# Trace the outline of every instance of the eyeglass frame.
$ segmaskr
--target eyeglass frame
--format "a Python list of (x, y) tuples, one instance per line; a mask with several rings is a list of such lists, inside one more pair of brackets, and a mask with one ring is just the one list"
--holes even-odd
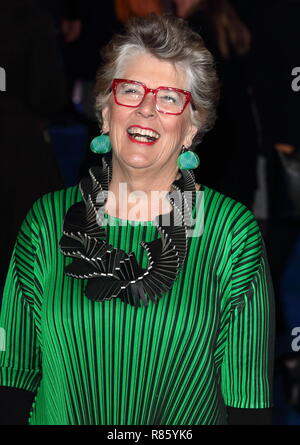
[[(146, 96), (149, 92), (153, 94), (155, 98), (155, 102), (156, 110), (161, 113), (171, 115), (181, 115), (184, 111), (187, 106), (192, 100), (192, 95), (190, 91), (185, 90), (177, 88), (160, 86), (154, 89), (147, 87), (144, 83), (127, 79), (114, 78), (112, 82), (111, 89), (112, 87), (115, 102), (117, 105), (132, 108), (136, 108), (140, 106), (143, 102)], [(179, 113), (173, 113), (159, 110), (157, 102), (157, 92), (161, 90), (166, 90), (178, 92), (184, 94), (185, 98), (185, 103), (182, 109)], [(144, 95), (142, 99), (138, 105), (129, 105), (121, 104), (117, 99), (117, 94), (116, 90), (118, 85), (119, 84), (124, 82), (128, 82), (126, 83), (141, 85), (144, 89)]]

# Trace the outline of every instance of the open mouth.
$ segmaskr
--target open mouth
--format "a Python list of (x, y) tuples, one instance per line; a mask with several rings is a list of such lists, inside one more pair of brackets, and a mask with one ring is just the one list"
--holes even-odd
[(127, 129), (127, 132), (131, 140), (135, 141), (133, 142), (138, 142), (152, 144), (156, 142), (160, 137), (160, 134), (158, 133), (154, 130), (149, 128), (145, 128), (138, 126), (132, 126)]

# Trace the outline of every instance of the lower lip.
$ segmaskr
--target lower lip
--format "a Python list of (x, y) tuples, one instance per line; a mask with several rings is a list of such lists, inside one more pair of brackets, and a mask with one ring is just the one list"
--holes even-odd
[(145, 142), (137, 140), (132, 137), (127, 133), (128, 137), (130, 140), (131, 141), (138, 144), (145, 145), (154, 145), (158, 140), (158, 139), (154, 141)]

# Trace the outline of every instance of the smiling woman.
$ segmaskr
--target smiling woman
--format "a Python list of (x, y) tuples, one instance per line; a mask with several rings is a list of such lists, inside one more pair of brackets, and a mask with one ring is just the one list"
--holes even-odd
[(218, 87), (213, 60), (199, 36), (191, 31), (183, 20), (172, 17), (150, 16), (130, 22), (123, 36), (116, 36), (106, 50), (106, 59), (97, 76), (96, 103), (102, 133), (91, 146), (101, 152), (113, 151), (111, 161), (104, 158), (102, 167), (91, 167), (90, 178), (82, 179), (80, 186), (50, 194), (37, 201), (24, 222), (18, 238), (5, 288), (1, 322), (7, 333), (7, 347), (0, 357), (0, 384), (36, 393), (28, 420), (30, 424), (163, 425), (179, 425), (245, 423), (268, 423), (269, 408), (272, 404), (273, 342), (273, 297), (264, 245), (258, 225), (252, 214), (245, 206), (203, 185), (195, 184), (193, 169), (199, 162), (191, 147), (214, 124)]
[[(176, 173), (176, 160), (183, 146), (190, 147), (198, 128), (192, 123), (191, 116), (192, 111), (187, 108), (191, 98), (191, 93), (186, 91), (187, 83), (183, 70), (169, 61), (160, 60), (144, 51), (123, 67), (122, 78), (132, 80), (134, 83), (124, 83), (115, 78), (112, 83), (113, 93), (102, 111), (103, 131), (109, 133), (113, 149), (113, 157), (114, 173), (117, 177), (119, 182), (129, 182), (125, 175), (132, 172), (135, 182), (140, 181), (132, 188), (148, 191), (151, 183), (155, 190), (169, 190)], [(155, 139), (150, 141), (146, 134), (149, 130)], [(171, 102), (171, 93), (173, 98), (178, 97), (178, 103)], [(144, 146), (151, 146), (151, 151)], [(132, 98), (128, 99), (129, 91)], [(161, 175), (156, 175), (159, 169)], [(152, 67), (150, 72), (148, 66)], [(168, 95), (166, 100), (166, 90)], [(145, 219), (154, 219), (150, 217)]]
[[(159, 17), (150, 15), (146, 22), (138, 19), (130, 22), (135, 26), (129, 25), (127, 35), (117, 35), (103, 51), (103, 57), (106, 62), (98, 71), (96, 89), (96, 106), (99, 116), (100, 126), (102, 122), (101, 113), (110, 97), (112, 79), (124, 77), (126, 66), (131, 66), (135, 60), (138, 65), (142, 66), (141, 56), (146, 55), (153, 57), (147, 62), (160, 61), (172, 65), (175, 72), (179, 72), (184, 78), (184, 82), (189, 94), (193, 95), (193, 104), (198, 113), (191, 113), (191, 117), (198, 130), (198, 140), (214, 125), (216, 114), (216, 106), (219, 96), (219, 86), (215, 71), (213, 58), (206, 48), (200, 36), (187, 27), (184, 21), (180, 22), (177, 18), (170, 16)], [(144, 67), (152, 80), (152, 74), (156, 72), (155, 67), (149, 64)], [(163, 22), (169, 27), (163, 33)], [(161, 33), (155, 35), (152, 33)]]

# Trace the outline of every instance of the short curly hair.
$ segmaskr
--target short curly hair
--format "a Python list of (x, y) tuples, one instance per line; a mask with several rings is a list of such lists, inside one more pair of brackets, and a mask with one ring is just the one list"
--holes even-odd
[(130, 19), (122, 35), (116, 35), (104, 49), (102, 53), (104, 63), (97, 72), (95, 92), (96, 98), (96, 114), (102, 127), (102, 118), (101, 111), (107, 105), (111, 92), (112, 78), (122, 77), (122, 72), (124, 68), (137, 53), (147, 53), (159, 59), (171, 62), (183, 69), (186, 74), (188, 82), (187, 89), (191, 91), (193, 100), (193, 106), (191, 110), (191, 120), (198, 130), (193, 142), (198, 142), (206, 132), (212, 128), (216, 119), (216, 110), (219, 97), (219, 83), (216, 72), (214, 59), (205, 46), (202, 37), (192, 30), (184, 20), (171, 15), (158, 16), (153, 13), (145, 17)]

